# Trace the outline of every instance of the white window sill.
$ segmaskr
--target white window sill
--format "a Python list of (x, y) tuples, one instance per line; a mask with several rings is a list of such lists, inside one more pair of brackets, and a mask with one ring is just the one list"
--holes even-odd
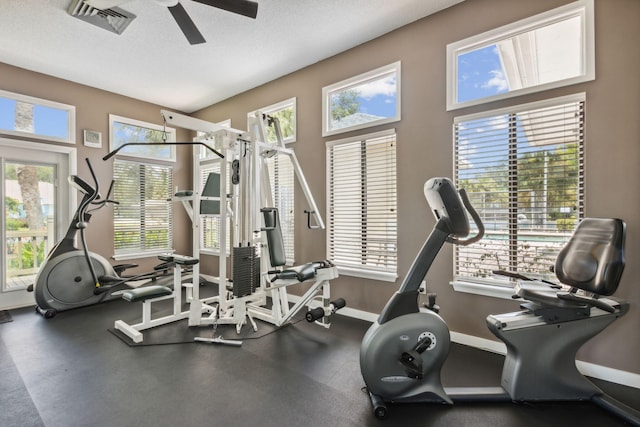
[(357, 277), (388, 282), (395, 282), (398, 277), (396, 273), (377, 271), (366, 270), (348, 267), (338, 266), (338, 271), (340, 275)]
[(498, 298), (511, 300), (514, 293), (513, 288), (505, 286), (486, 284), (463, 281), (454, 281), (450, 283), (453, 287), (455, 291)]
[(132, 253), (120, 254), (116, 254), (111, 258), (117, 261), (128, 260), (132, 259), (151, 258), (157, 257), (159, 255), (172, 255), (174, 251), (166, 250), (159, 250), (161, 251), (146, 252)]

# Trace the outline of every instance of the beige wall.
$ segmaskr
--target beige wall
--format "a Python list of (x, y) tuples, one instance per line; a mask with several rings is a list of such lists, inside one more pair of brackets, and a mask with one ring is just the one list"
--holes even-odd
[[(636, 18), (640, 15), (640, 2), (633, 0), (596, 0), (596, 81), (453, 112), (445, 110), (445, 44), (566, 4), (567, 0), (539, 0), (534, 2), (506, 0), (469, 0), (463, 3), (336, 56), (195, 113), (198, 118), (215, 121), (231, 118), (233, 128), (245, 128), (247, 112), (292, 97), (297, 97), (297, 140), (295, 150), (321, 210), (325, 212), (325, 142), (330, 139), (321, 137), (321, 88), (325, 86), (398, 60), (402, 60), (402, 121), (373, 130), (391, 127), (397, 128), (399, 255), (399, 279), (395, 284), (342, 276), (332, 284), (333, 295), (345, 297), (350, 307), (370, 312), (378, 312), (398, 286), (434, 223), (432, 215), (428, 212), (422, 192), (423, 183), (432, 176), (452, 176), (452, 122), (455, 115), (582, 92), (587, 95), (586, 162), (586, 211), (588, 216), (609, 216), (624, 218), (628, 224), (627, 266), (618, 294), (632, 303), (631, 312), (585, 346), (579, 357), (583, 360), (640, 374), (640, 336), (636, 328), (640, 321), (640, 287), (635, 284), (640, 271), (640, 195), (636, 189), (640, 176), (636, 165), (640, 159), (639, 135), (640, 85), (636, 70), (640, 69), (637, 45), (640, 33)], [(439, 256), (427, 277), (428, 287), (437, 293), (443, 316), (453, 331), (492, 339), (484, 320), (487, 314), (518, 309), (517, 302), (454, 292), (449, 284), (452, 277), (452, 249), (447, 247)], [(325, 258), (325, 235), (320, 231), (304, 229), (303, 198), (297, 193), (296, 259), (300, 261)]]
[[(480, 106), (453, 112), (445, 111), (445, 44), (566, 4), (568, 0), (468, 0), (463, 3), (339, 55), (200, 111), (193, 115), (213, 122), (231, 118), (233, 128), (246, 128), (246, 112), (297, 96), (298, 138), (295, 149), (320, 209), (325, 212), (325, 139), (321, 135), (321, 91), (322, 87), (398, 60), (402, 60), (402, 121), (372, 131), (395, 126), (398, 138), (399, 278), (395, 284), (342, 276), (332, 284), (334, 296), (345, 296), (350, 307), (377, 313), (402, 280), (419, 248), (435, 223), (422, 196), (422, 185), (429, 177), (452, 175), (452, 122), (455, 115), (480, 111)], [(490, 104), (491, 108), (582, 92), (587, 93), (586, 168), (586, 215), (621, 217), (628, 223), (627, 265), (618, 295), (632, 303), (631, 311), (584, 347), (579, 356), (581, 360), (640, 374), (640, 336), (636, 328), (640, 321), (640, 287), (635, 282), (640, 273), (640, 195), (637, 190), (640, 174), (637, 164), (640, 159), (640, 80), (637, 76), (640, 60), (638, 53), (640, 4), (637, 0), (596, 0), (596, 81)], [(108, 151), (85, 148), (80, 142), (83, 129), (99, 130), (108, 138), (108, 113), (160, 124), (158, 106), (17, 68), (0, 63), (0, 89), (75, 105), (77, 109), (77, 144), (80, 175), (87, 173), (82, 159), (87, 156), (92, 159), (103, 183), (111, 180), (111, 162), (102, 162), (101, 157)], [(448, 284), (452, 276), (452, 251), (447, 247), (439, 256), (427, 277), (430, 290), (438, 293), (443, 316), (453, 331), (492, 339), (483, 321), (487, 314), (518, 309), (515, 302), (454, 292)], [(296, 215), (296, 258), (300, 261), (325, 258), (325, 239), (324, 232), (304, 229), (303, 197), (299, 191)], [(112, 254), (112, 214), (102, 211), (93, 220), (88, 239), (94, 250), (105, 255)], [(190, 254), (190, 223), (180, 206), (175, 206), (175, 244), (177, 252)], [(175, 181), (180, 188), (190, 188), (191, 165), (187, 147), (179, 150)], [(206, 257), (201, 264), (204, 271), (213, 271), (212, 258)], [(178, 129), (178, 140), (185, 140), (190, 134)]]
[[(104, 194), (113, 176), (113, 160), (103, 161), (102, 157), (109, 151), (108, 132), (109, 128), (108, 115), (114, 114), (161, 125), (160, 106), (78, 84), (72, 82), (10, 66), (0, 62), (0, 89), (17, 93), (76, 106), (76, 143), (78, 167), (78, 176), (90, 177), (84, 158), (90, 159), (102, 186)], [(87, 238), (91, 250), (104, 256), (109, 259), (113, 253), (113, 208), (104, 208), (93, 216), (87, 232)], [(174, 234), (175, 248), (180, 253), (191, 254), (191, 229), (189, 220), (181, 206), (177, 204), (174, 213)], [(175, 165), (174, 184), (182, 188), (191, 188), (191, 151), (186, 147), (178, 147), (178, 161)], [(83, 144), (83, 129), (89, 129), (102, 132), (102, 149), (87, 148)], [(158, 262), (155, 258), (130, 260), (139, 264), (138, 272), (147, 270)], [(190, 132), (177, 128), (177, 140), (189, 140)]]

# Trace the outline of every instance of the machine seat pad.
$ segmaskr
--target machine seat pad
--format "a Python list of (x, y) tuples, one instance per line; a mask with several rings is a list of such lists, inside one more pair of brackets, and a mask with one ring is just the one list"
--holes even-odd
[(175, 255), (173, 256), (173, 260), (176, 264), (183, 265), (194, 265), (199, 263), (199, 261), (197, 258), (193, 258), (188, 256), (179, 255)]
[(143, 301), (152, 298), (160, 297), (170, 295), (172, 294), (172, 290), (166, 286), (156, 285), (151, 285), (153, 286), (148, 286), (132, 289), (127, 290), (123, 292), (122, 297), (125, 300), (132, 302)]
[(322, 263), (316, 262), (311, 262), (298, 266), (292, 267), (282, 271), (276, 274), (274, 280), (281, 279), (296, 279), (300, 282), (305, 282), (303, 281), (309, 280), (315, 277), (317, 268), (322, 267)]
[(551, 289), (547, 284), (533, 281), (521, 281), (515, 286), (516, 295), (522, 299), (536, 303), (543, 306), (562, 308), (581, 308), (585, 306), (585, 302), (579, 302), (566, 299), (560, 299), (558, 296), (558, 290)]

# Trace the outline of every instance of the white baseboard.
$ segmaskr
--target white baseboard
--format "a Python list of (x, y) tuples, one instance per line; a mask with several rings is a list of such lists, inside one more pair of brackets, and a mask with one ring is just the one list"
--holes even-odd
[[(577, 368), (583, 375), (594, 378), (622, 385), (640, 389), (640, 374), (633, 373), (578, 360), (576, 363)], [(456, 332), (450, 332), (452, 342), (472, 347), (502, 355), (506, 355), (506, 345), (501, 342)], [(347, 307), (343, 307), (338, 314), (371, 322), (377, 321), (378, 315), (377, 314)], [(290, 299), (293, 303), (298, 300), (296, 296), (290, 295)]]

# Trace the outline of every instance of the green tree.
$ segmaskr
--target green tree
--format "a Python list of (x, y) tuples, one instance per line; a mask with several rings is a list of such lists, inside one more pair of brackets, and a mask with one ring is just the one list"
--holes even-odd
[[(283, 140), (294, 135), (295, 121), (294, 112), (293, 108), (285, 108), (269, 115), (278, 119)], [(275, 129), (273, 126), (269, 126), (266, 130), (268, 142), (275, 143), (277, 140)]]
[(577, 144), (566, 144), (553, 150), (541, 150), (526, 153), (518, 159), (518, 205), (534, 208), (542, 201), (546, 201), (547, 213), (545, 220), (555, 220), (565, 215), (558, 210), (561, 208), (569, 208), (573, 211), (577, 208), (576, 204), (578, 199), (578, 177), (579, 173), (578, 166), (579, 157)]
[(340, 91), (337, 95), (331, 95), (331, 111), (333, 120), (338, 120), (352, 115), (358, 112), (360, 107), (360, 102), (358, 101), (359, 91), (352, 89)]

